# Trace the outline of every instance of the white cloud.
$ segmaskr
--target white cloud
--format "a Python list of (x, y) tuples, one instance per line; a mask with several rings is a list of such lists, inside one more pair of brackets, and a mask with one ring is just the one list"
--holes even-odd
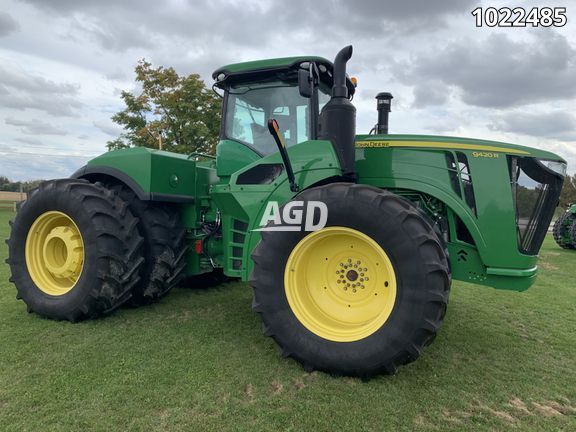
[[(5, 124), (18, 127), (21, 132), (25, 134), (32, 135), (57, 135), (61, 136), (68, 135), (66, 131), (43, 121), (35, 119), (31, 120), (23, 120), (9, 117), (5, 119)], [(22, 139), (19, 140), (22, 142)]]
[[(477, 29), (470, 11), (479, 3), (472, 0), (404, 1), (385, 0), (331, 1), (331, 8), (320, 2), (294, 0), (279, 7), (260, 0), (232, 1), (202, 1), (104, 0), (97, 2), (70, 0), (4, 0), (0, 20), (0, 152), (0, 174), (30, 178), (32, 167), (47, 178), (71, 173), (91, 156), (105, 151), (105, 142), (121, 132), (109, 117), (123, 108), (119, 91), (135, 89), (133, 68), (138, 60), (145, 57), (157, 65), (174, 66), (179, 73), (198, 73), (210, 85), (212, 71), (224, 64), (263, 58), (308, 54), (332, 58), (340, 47), (353, 42), (355, 51), (348, 71), (359, 78), (359, 90), (354, 101), (358, 111), (357, 133), (368, 132), (376, 121), (375, 93), (389, 90), (394, 96), (390, 127), (392, 133), (435, 133), (502, 140), (554, 150), (576, 166), (573, 136), (568, 118), (576, 101), (575, 71), (576, 27), (573, 20), (561, 29)], [(505, 6), (505, 0), (495, 0), (490, 6)], [(525, 7), (538, 4), (528, 0)]]

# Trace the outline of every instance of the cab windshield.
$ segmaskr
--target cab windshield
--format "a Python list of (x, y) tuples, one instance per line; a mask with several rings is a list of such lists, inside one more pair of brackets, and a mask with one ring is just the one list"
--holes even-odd
[[(241, 142), (253, 148), (263, 155), (267, 155), (277, 151), (277, 147), (267, 128), (267, 121), (272, 118), (277, 120), (286, 145), (291, 146), (311, 139), (310, 126), (310, 99), (301, 96), (296, 82), (273, 81), (265, 83), (246, 83), (231, 85), (228, 90), (224, 128), (225, 138)], [(327, 92), (319, 90), (319, 98), (321, 106), (329, 100)]]

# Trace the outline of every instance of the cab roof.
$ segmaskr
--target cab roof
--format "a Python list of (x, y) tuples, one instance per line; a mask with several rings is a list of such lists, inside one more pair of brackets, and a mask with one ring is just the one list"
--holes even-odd
[[(212, 77), (216, 82), (216, 85), (228, 80), (228, 78), (240, 78), (243, 76), (250, 76), (292, 69), (296, 70), (298, 66), (304, 63), (314, 62), (329, 75), (331, 81), (333, 70), (333, 63), (325, 58), (317, 56), (298, 56), (296, 57), (287, 57), (271, 59), (267, 59), (238, 63), (230, 64), (219, 68), (213, 72)], [(355, 87), (347, 76), (347, 84), (350, 95), (354, 94)]]
[(298, 57), (287, 57), (271, 59), (267, 59), (238, 63), (230, 64), (219, 68), (213, 72), (212, 76), (215, 80), (220, 74), (224, 73), (225, 75), (238, 74), (249, 72), (263, 71), (279, 69), (287, 69), (298, 65), (305, 62), (315, 62), (320, 65), (323, 64), (331, 71), (333, 67), (333, 63), (323, 57), (311, 56), (302, 56)]

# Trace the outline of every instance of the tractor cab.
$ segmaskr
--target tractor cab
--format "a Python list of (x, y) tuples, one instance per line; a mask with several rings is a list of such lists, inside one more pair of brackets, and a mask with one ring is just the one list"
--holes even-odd
[[(269, 120), (275, 119), (286, 147), (317, 139), (319, 132), (319, 113), (330, 99), (333, 82), (333, 63), (321, 57), (290, 57), (229, 65), (216, 70), (213, 74), (215, 86), (223, 91), (223, 111), (220, 141), (217, 152), (218, 159), (229, 162), (232, 154), (235, 162), (231, 168), (229, 163), (217, 163), (220, 176), (232, 174), (231, 170), (235, 171), (259, 158), (267, 156), (278, 151), (277, 145), (267, 126)], [(355, 87), (351, 80), (346, 78), (349, 97), (354, 94)]]

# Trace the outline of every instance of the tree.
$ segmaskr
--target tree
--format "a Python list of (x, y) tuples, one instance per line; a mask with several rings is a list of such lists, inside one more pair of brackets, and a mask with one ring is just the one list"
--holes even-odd
[(4, 176), (0, 176), (0, 191), (10, 191), (11, 183), (12, 183), (8, 178)]
[(563, 186), (560, 197), (560, 201), (559, 206), (565, 208), (570, 204), (576, 204), (576, 174), (572, 176), (568, 175), (565, 178)]
[(213, 154), (218, 140), (220, 125), (221, 98), (207, 87), (197, 74), (179, 76), (173, 68), (154, 67), (144, 59), (135, 66), (136, 80), (142, 87), (140, 94), (123, 91), (121, 96), (127, 107), (113, 116), (112, 120), (126, 130), (120, 137), (106, 144), (109, 150), (140, 146), (184, 153), (199, 152)]

